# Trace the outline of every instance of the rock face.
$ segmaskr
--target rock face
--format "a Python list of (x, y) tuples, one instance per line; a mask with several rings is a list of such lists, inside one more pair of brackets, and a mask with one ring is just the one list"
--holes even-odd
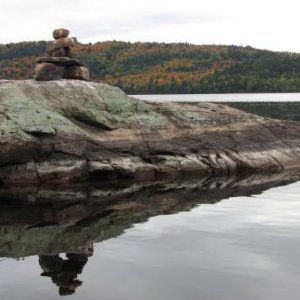
[(300, 123), (267, 119), (243, 112), (224, 105), (205, 103), (195, 105), (168, 103), (150, 103), (129, 97), (119, 89), (105, 84), (72, 80), (65, 80), (38, 82), (33, 80), (27, 81), (0, 81), (0, 182), (5, 183), (31, 183), (48, 182), (60, 184), (71, 181), (78, 181), (90, 178), (99, 180), (118, 177), (139, 179), (167, 177), (180, 175), (225, 174), (243, 172), (269, 172), (300, 167)]

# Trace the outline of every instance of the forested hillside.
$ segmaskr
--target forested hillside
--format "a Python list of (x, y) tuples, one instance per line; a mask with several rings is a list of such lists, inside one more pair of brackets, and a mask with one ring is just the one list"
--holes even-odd
[[(183, 43), (172, 44), (160, 43), (134, 43), (111, 41), (85, 45), (81, 44), (76, 48), (75, 56), (87, 65), (91, 72), (92, 80), (104, 82), (118, 86), (130, 94), (149, 93), (210, 93), (243, 92), (300, 92), (300, 54), (258, 50), (250, 47), (194, 45)], [(46, 42), (25, 42), (13, 44), (0, 45), (0, 79), (23, 79), (32, 78), (32, 73), (35, 66), (35, 57), (44, 54), (46, 47)]]

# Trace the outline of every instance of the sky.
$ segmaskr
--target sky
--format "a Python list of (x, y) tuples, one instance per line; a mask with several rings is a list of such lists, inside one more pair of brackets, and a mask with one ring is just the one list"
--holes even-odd
[(76, 36), (81, 43), (111, 40), (131, 41), (184, 42), (195, 44), (207, 44), (249, 46), (262, 49), (281, 51), (300, 52), (300, 41), (299, 37), (300, 21), (300, 0), (183, 0), (63, 0), (0, 0), (0, 43), (41, 40), (51, 40), (53, 29), (62, 27), (67, 28), (71, 31), (71, 36)]

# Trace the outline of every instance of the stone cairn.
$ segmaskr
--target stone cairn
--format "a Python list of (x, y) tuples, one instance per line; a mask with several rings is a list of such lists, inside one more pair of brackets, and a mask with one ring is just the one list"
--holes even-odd
[(34, 79), (39, 81), (43, 81), (61, 79), (72, 79), (83, 80), (88, 81), (90, 76), (89, 71), (79, 60), (72, 57), (72, 48), (76, 46), (76, 39), (69, 37), (69, 30), (61, 28), (59, 29), (55, 29), (53, 32), (54, 41), (49, 42), (48, 44), (46, 56), (37, 58), (37, 65), (34, 71)]

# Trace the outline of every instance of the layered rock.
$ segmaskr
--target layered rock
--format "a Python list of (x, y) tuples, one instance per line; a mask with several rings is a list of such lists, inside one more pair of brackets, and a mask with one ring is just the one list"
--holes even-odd
[(0, 180), (4, 183), (50, 182), (60, 184), (69, 181), (78, 181), (86, 179), (130, 178), (139, 179), (178, 176), (211, 174), (215, 175), (244, 172), (270, 172), (300, 167), (300, 123), (267, 119), (223, 105), (208, 103), (201, 103), (196, 105), (167, 103), (149, 103), (129, 97), (119, 89), (104, 84), (71, 80), (64, 80), (40, 82), (30, 81), (0, 81)]
[(57, 66), (67, 66), (65, 67), (74, 66), (83, 66), (81, 62), (78, 60), (74, 58), (64, 57), (40, 57), (36, 59), (39, 64), (42, 63), (49, 63), (53, 64)]
[(68, 79), (75, 79), (88, 81), (90, 77), (88, 69), (84, 67), (82, 63), (76, 59), (72, 58), (72, 49), (76, 44), (74, 39), (69, 37), (69, 30), (61, 28), (53, 30), (53, 36), (55, 40), (48, 43), (48, 49), (45, 57), (39, 57), (37, 60), (37, 65), (34, 72), (34, 79), (39, 81), (43, 81), (54, 80), (63, 78)]

